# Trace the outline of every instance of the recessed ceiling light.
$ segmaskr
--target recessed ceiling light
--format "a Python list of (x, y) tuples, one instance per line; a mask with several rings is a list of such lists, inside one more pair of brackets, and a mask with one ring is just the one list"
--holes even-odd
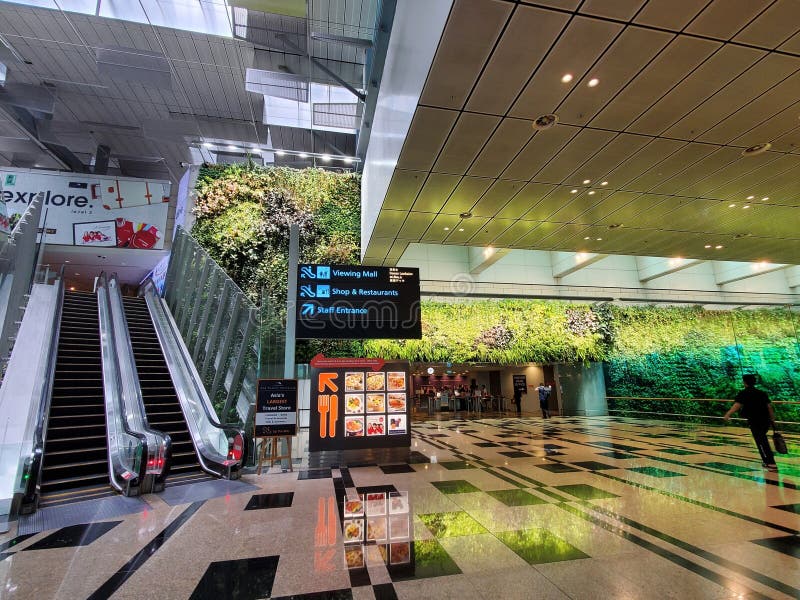
[(568, 83), (572, 81), (573, 79), (573, 75), (569, 73), (567, 73), (563, 75), (561, 79), (562, 83)]
[(769, 199), (769, 197), (764, 197), (763, 196), (762, 201), (768, 201)]
[(732, 208), (736, 206), (736, 204), (734, 203), (732, 203), (727, 206), (730, 208)]
[(602, 241), (603, 238), (598, 237), (597, 239), (596, 237), (596, 241)]
[(590, 240), (590, 236), (586, 236), (585, 238), (584, 236), (584, 240)]
[(744, 204), (743, 209), (749, 209), (750, 207), (750, 205), (745, 205)]
[(71, 290), (69, 291), (75, 291), (76, 288), (73, 286), (72, 285), (69, 289)]
[(459, 232), (463, 232), (465, 231), (464, 228), (459, 228), (458, 230)]
[(594, 195), (596, 193), (595, 190), (590, 190), (588, 193), (588, 195)]
[(330, 155), (326, 154), (325, 154), (321, 156), (321, 160), (325, 162), (329, 162), (331, 159)]
[(599, 79), (595, 78), (591, 78), (593, 79), (590, 79), (587, 85), (589, 86), (587, 87), (596, 87), (599, 83)]
[(752, 156), (761, 154), (767, 152), (773, 145), (769, 142), (758, 144), (744, 149), (741, 153), (742, 156)]
[(285, 154), (286, 153), (282, 150), (278, 150), (274, 153), (278, 156), (284, 156)]
[(746, 198), (748, 200), (752, 200), (756, 197), (752, 195), (751, 195)]
[(77, 276), (81, 276), (79, 275), (81, 274), (76, 272), (75, 275)]
[(63, 262), (67, 263), (70, 263), (70, 260), (66, 260)]
[(472, 213), (470, 212), (463, 212), (458, 216), (463, 219), (468, 219), (472, 217)]
[(603, 181), (602, 183), (601, 181), (601, 186), (605, 186), (608, 185), (608, 181)]
[(444, 227), (445, 232), (446, 231), (448, 231), (451, 229), (448, 227)]
[(721, 245), (717, 245), (716, 244), (715, 249), (721, 249), (724, 247)]
[(301, 153), (298, 155), (300, 159), (307, 159), (308, 157), (309, 156), (305, 153)]
[(590, 184), (591, 181), (589, 179), (585, 179), (584, 181), (583, 179), (583, 184), (586, 185)]
[(557, 114), (548, 114), (542, 115), (535, 119), (532, 124), (532, 128), (535, 130), (546, 130), (551, 128), (557, 124), (559, 120)]
[(709, 244), (707, 244), (704, 246), (706, 249), (710, 249), (712, 246)]
[(577, 189), (573, 189), (569, 192), (572, 194), (576, 194), (578, 191)]

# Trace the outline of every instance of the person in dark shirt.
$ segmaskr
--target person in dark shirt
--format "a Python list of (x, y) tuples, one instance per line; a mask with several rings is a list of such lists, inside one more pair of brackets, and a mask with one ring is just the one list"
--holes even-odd
[(522, 391), (518, 388), (514, 389), (513, 401), (516, 407), (517, 416), (521, 416), (521, 401)]
[(767, 394), (755, 387), (756, 379), (755, 374), (746, 374), (741, 377), (746, 388), (738, 393), (733, 404), (723, 417), (726, 422), (730, 420), (731, 416), (738, 411), (742, 410), (742, 415), (747, 419), (753, 437), (765, 467), (771, 471), (777, 471), (774, 456), (768, 440), (767, 433), (770, 427), (775, 427), (775, 421), (773, 408)]

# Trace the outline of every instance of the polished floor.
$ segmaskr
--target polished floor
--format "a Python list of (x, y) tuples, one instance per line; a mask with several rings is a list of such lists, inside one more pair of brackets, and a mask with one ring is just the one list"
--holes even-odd
[(312, 470), (245, 475), (243, 485), (188, 487), (170, 496), (148, 495), (136, 512), (34, 533), (19, 533), (15, 526), (0, 538), (0, 598), (8, 599), (335, 598), (374, 599), (411, 598), (572, 598), (603, 599), (684, 598), (800, 598), (800, 437), (789, 435), (790, 457), (778, 457), (779, 473), (764, 472), (747, 430), (617, 418), (552, 418), (525, 417), (415, 422), (411, 456), (406, 463)]

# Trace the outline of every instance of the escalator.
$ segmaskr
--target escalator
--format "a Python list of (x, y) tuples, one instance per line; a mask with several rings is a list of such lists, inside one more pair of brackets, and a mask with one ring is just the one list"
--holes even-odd
[(170, 475), (168, 481), (170, 485), (192, 482), (211, 478), (201, 468), (179, 400), (144, 298), (125, 297), (122, 299), (144, 406), (149, 427), (168, 434), (172, 441)]
[(42, 464), (40, 507), (68, 500), (93, 498), (114, 493), (109, 484), (109, 473), (103, 379), (97, 297), (92, 293), (64, 292), (62, 313), (45, 446), (45, 457)]

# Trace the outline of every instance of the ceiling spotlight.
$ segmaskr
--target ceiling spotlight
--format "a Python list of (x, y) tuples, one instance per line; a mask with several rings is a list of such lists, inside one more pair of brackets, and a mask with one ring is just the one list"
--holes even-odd
[(752, 200), (756, 197), (752, 195), (751, 195), (746, 198), (748, 200)]
[(745, 205), (744, 204), (743, 209), (749, 209), (750, 207), (750, 205)]
[(730, 208), (732, 208), (736, 206), (736, 204), (734, 203), (732, 203), (727, 206)]
[(473, 216), (471, 212), (463, 212), (459, 215), (461, 219), (468, 219), (472, 217)]
[(201, 145), (206, 148), (210, 148), (214, 145), (208, 142), (205, 142)]
[(596, 237), (596, 241), (602, 241), (603, 238), (598, 237), (597, 239)]
[(305, 153), (299, 153), (298, 156), (301, 159), (307, 159), (308, 157), (309, 156)]
[(445, 232), (446, 231), (448, 231), (451, 229), (448, 227), (444, 227)]
[(556, 114), (546, 114), (540, 116), (533, 121), (532, 126), (533, 130), (543, 130), (550, 129), (558, 123), (559, 119)]
[(586, 236), (585, 238), (584, 236), (584, 240), (590, 240), (590, 236)]
[(583, 179), (583, 184), (586, 185), (590, 184), (591, 181), (589, 179), (585, 179), (584, 181)]
[(608, 183), (607, 181), (603, 181), (602, 183), (601, 181), (601, 186), (605, 186), (609, 184)]
[(70, 262), (70, 260), (66, 260), (63, 262), (68, 263)]
[(596, 193), (595, 190), (590, 190), (588, 193), (588, 195), (594, 195)]
[(591, 78), (593, 79), (590, 79), (587, 85), (589, 86), (587, 87), (596, 87), (599, 83), (599, 79), (595, 78)]
[(74, 291), (77, 289), (73, 286), (72, 285), (69, 289), (71, 290), (69, 291)]
[(573, 79), (573, 75), (569, 73), (567, 73), (563, 75), (561, 79), (562, 83), (568, 83), (572, 81)]
[(710, 244), (706, 244), (704, 247), (704, 248), (709, 249), (712, 247)]
[(762, 201), (768, 201), (769, 199), (769, 197), (764, 197), (763, 196)]
[(278, 156), (284, 156), (285, 154), (286, 153), (282, 150), (278, 150), (274, 153)]
[(716, 244), (715, 249), (721, 249), (724, 247), (721, 245), (717, 245)]
[(576, 194), (578, 191), (577, 189), (573, 189), (569, 192), (572, 194)]
[(81, 276), (79, 275), (81, 274), (76, 272), (75, 275), (77, 276)]
[(325, 162), (329, 162), (331, 159), (330, 155), (326, 154), (324, 154), (321, 156), (321, 160)]
[(769, 141), (764, 143), (758, 144), (744, 149), (741, 153), (742, 156), (753, 156), (765, 153), (766, 152), (771, 149), (772, 145)]
[(465, 231), (464, 228), (459, 228), (458, 230), (459, 232), (463, 232)]

